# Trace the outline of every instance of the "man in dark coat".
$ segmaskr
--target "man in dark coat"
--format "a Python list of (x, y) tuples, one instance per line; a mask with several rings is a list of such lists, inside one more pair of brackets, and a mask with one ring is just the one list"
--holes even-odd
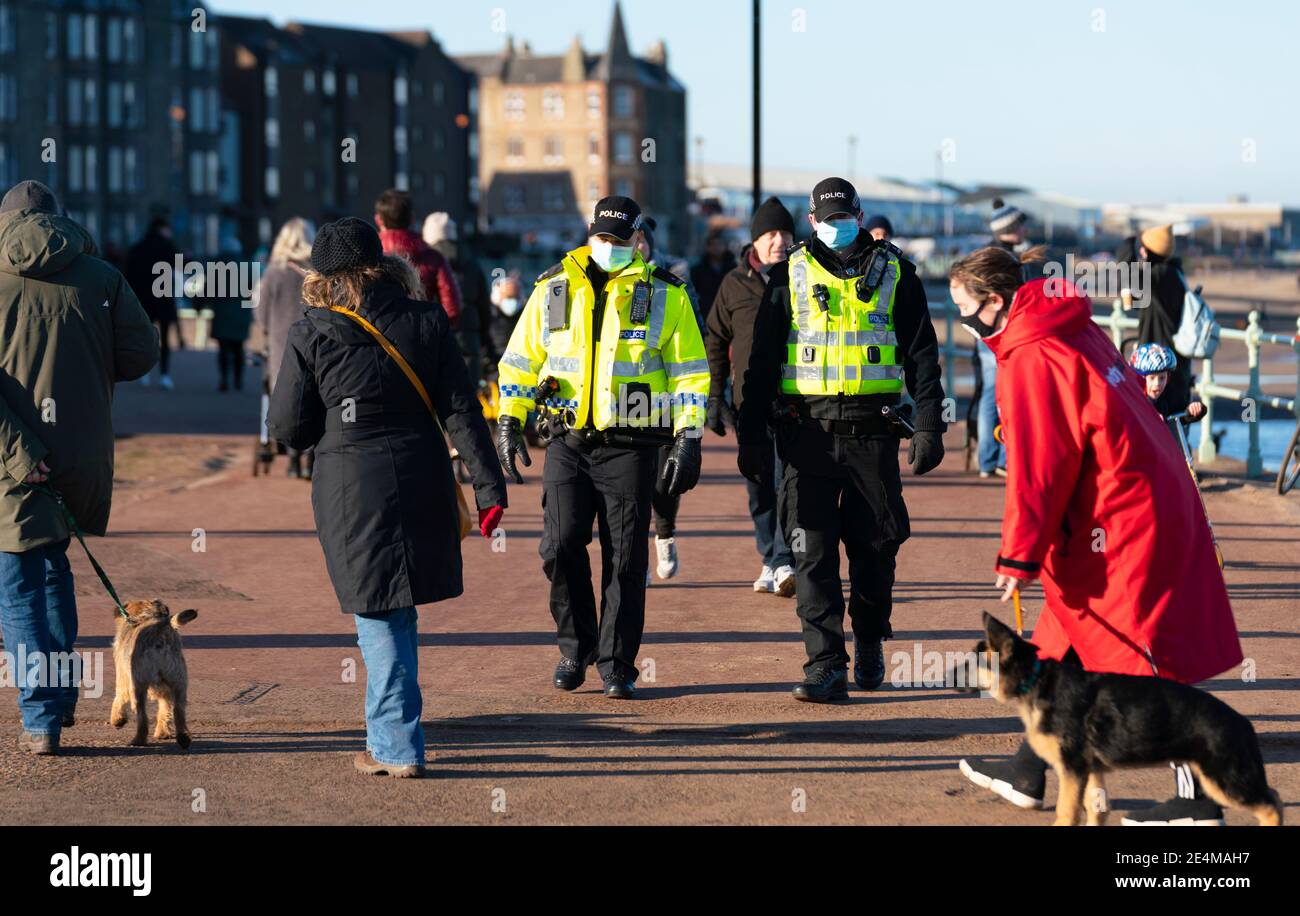
[[(459, 510), (450, 457), (438, 420), (445, 428), (473, 476), (481, 532), (488, 537), (496, 530), (506, 503), (505, 482), (481, 409), (443, 309), (412, 297), (419, 284), (406, 262), (383, 255), (378, 235), (369, 224), (350, 218), (320, 227), (310, 256), (315, 272), (347, 286), (347, 281), (379, 266), (385, 273), (350, 301), (320, 300), (329, 290), (313, 291), (310, 274), (303, 288), (310, 312), (291, 328), (279, 376), (273, 390), (268, 425), (271, 435), (297, 449), (316, 447), (312, 497), (316, 525), (331, 580), (343, 612), (354, 614), (367, 671), (367, 751), (354, 762), (363, 773), (420, 776), (424, 751), (415, 650), (415, 606), (458, 596), (463, 592)], [(417, 386), (362, 322), (369, 324), (403, 357), (423, 388)]]
[[(126, 262), (125, 277), (149, 318), (158, 327), (160, 348), (158, 363), (160, 387), (169, 391), (173, 386), (170, 371), (170, 338), (175, 328), (179, 339), (179, 319), (171, 285), (160, 285), (159, 281), (164, 264), (168, 281), (174, 280), (172, 270), (179, 252), (173, 243), (171, 226), (166, 217), (156, 216), (150, 223), (145, 235), (129, 249)], [(148, 383), (148, 374), (141, 377), (141, 383)]]
[[(83, 229), (66, 217), (52, 191), (32, 180), (13, 187), (0, 203), (0, 364), (0, 617), (6, 651), (17, 657), (22, 646), (28, 655), (71, 652), (78, 629), (74, 584), (66, 553), (71, 535), (63, 511), (50, 493), (34, 491), (29, 485), (44, 485), (58, 491), (84, 534), (105, 535), (111, 504), (114, 452), (111, 406), (115, 382), (142, 377), (158, 359), (158, 343), (154, 329), (129, 285), (114, 267), (90, 255), (94, 245)], [(19, 748), (39, 755), (56, 753), (61, 729), (74, 723), (77, 685), (28, 685), (20, 673), (18, 697), (24, 729)]]
[[(735, 413), (743, 399), (743, 382), (748, 368), (758, 310), (772, 266), (786, 261), (786, 251), (793, 242), (794, 219), (778, 198), (770, 197), (753, 214), (750, 227), (752, 243), (743, 250), (740, 264), (725, 276), (708, 316), (706, 346), (711, 376), (708, 403), (708, 425), (715, 434), (724, 435), (728, 418), (735, 426)], [(773, 446), (769, 449), (773, 462), (772, 473), (761, 483), (746, 481), (757, 546), (763, 563), (760, 575), (753, 584), (753, 591), (791, 597), (795, 591), (794, 559), (780, 526), (777, 508), (777, 485), (783, 472)], [(765, 436), (772, 442), (770, 430), (764, 429)]]

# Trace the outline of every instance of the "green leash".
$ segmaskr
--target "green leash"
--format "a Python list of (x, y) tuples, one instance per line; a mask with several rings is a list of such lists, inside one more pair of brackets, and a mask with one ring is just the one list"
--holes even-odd
[(50, 496), (59, 506), (70, 530), (75, 536), (83, 548), (89, 561), (104, 587), (114, 602), (118, 613), (129, 622), (130, 616), (121, 602), (115, 589), (103, 568), (90, 551), (73, 515), (68, 508), (62, 494), (52, 487), (36, 484), (26, 484), (30, 489)]

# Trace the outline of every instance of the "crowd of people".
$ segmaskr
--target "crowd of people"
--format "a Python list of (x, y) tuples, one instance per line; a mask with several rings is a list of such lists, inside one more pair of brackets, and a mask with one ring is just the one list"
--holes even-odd
[[(316, 527), (340, 610), (353, 617), (366, 667), (366, 747), (354, 764), (367, 775), (422, 776), (424, 759), (416, 606), (462, 595), (461, 539), (472, 530), (488, 538), (501, 529), (509, 490), (543, 446), (541, 559), (559, 652), (553, 686), (571, 692), (596, 668), (606, 698), (635, 697), (652, 553), (660, 578), (679, 573), (677, 523), (684, 497), (701, 478), (703, 431), (737, 438), (737, 467), (746, 482), (760, 570), (752, 589), (793, 600), (807, 655), (793, 698), (818, 704), (846, 699), (850, 681), (867, 692), (883, 684), (897, 557), (911, 534), (901, 475), (900, 443), (914, 475), (929, 474), (944, 460), (945, 396), (936, 334), (917, 269), (893, 243), (890, 220), (865, 214), (852, 183), (830, 176), (810, 191), (807, 241), (797, 242), (794, 216), (774, 197), (755, 208), (738, 258), (715, 232), (693, 266), (658, 251), (653, 220), (630, 197), (604, 197), (590, 216), (588, 239), (527, 286), (508, 273), (489, 282), (447, 214), (431, 213), (417, 233), (409, 195), (394, 189), (379, 195), (371, 219), (289, 220), (278, 232), (256, 298), (270, 381), (269, 433), (288, 451), (290, 475), (310, 478)], [(994, 569), (1005, 601), (1030, 580), (1042, 580), (1047, 602), (1033, 636), (1041, 654), (1096, 670), (1201, 682), (1242, 660), (1235, 625), (1195, 487), (1163, 419), (1201, 416), (1187, 365), (1171, 348), (1186, 289), (1168, 226), (1133, 237), (1119, 255), (1151, 265), (1153, 295), (1130, 363), (1092, 321), (1090, 301), (1069, 285), (1054, 293), (1034, 266), (1043, 253), (1025, 241), (1026, 214), (998, 201), (990, 220), (991, 243), (954, 264), (949, 292), (976, 344), (972, 419), (980, 441), (980, 475), (1005, 479), (1007, 508)], [(153, 289), (154, 265), (176, 258), (166, 218), (157, 218), (117, 272), (42, 184), (24, 181), (0, 202), (0, 315), (23, 343), (5, 348), (0, 406), (0, 616), (6, 648), (66, 651), (76, 638), (76, 606), (66, 552), (73, 530), (103, 535), (112, 494), (111, 386), (160, 370), (158, 384), (170, 388), (169, 338), (179, 330), (174, 302)], [(1042, 806), (1046, 765), (1026, 744), (1011, 760), (964, 759), (965, 776), (1022, 807)], [(24, 750), (56, 754), (61, 730), (75, 724), (75, 689), (19, 685)], [(1223, 814), (1182, 767), (1174, 800), (1131, 817), (1141, 823), (1221, 822)], [(240, 385), (246, 327), (229, 320), (218, 330), (220, 385)], [(456, 486), (452, 461), (462, 461), (474, 486), (471, 507)], [(46, 422), (40, 405), (57, 398), (61, 422)], [(1086, 547), (1098, 525), (1107, 531), (1106, 551)], [(600, 573), (587, 555), (594, 527), (599, 537)], [(842, 585), (840, 545), (848, 556), (848, 602)]]

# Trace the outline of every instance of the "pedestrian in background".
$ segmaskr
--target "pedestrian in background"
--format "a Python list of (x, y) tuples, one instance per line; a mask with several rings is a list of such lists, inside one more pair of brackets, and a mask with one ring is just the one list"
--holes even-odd
[[(748, 368), (758, 310), (772, 266), (786, 261), (788, 248), (793, 244), (794, 219), (777, 197), (769, 197), (752, 215), (750, 226), (751, 243), (742, 251), (741, 262), (723, 280), (708, 319), (706, 342), (711, 377), (708, 404), (708, 426), (716, 435), (725, 436), (728, 422), (734, 427), (736, 413), (743, 398), (743, 382)], [(750, 511), (762, 567), (752, 590), (791, 598), (795, 592), (794, 559), (782, 531), (777, 506), (777, 490), (783, 471), (769, 428), (763, 427), (773, 468), (763, 482), (746, 480)]]
[[(206, 296), (206, 303), (212, 311), (211, 336), (217, 341), (218, 392), (228, 392), (232, 386), (237, 391), (242, 391), (245, 362), (245, 346), (252, 323), (253, 312), (251, 300), (244, 300), (239, 289), (211, 290), (212, 295)], [(224, 263), (238, 263), (241, 258), (240, 252), (231, 250), (220, 255), (218, 259)]]
[(458, 328), (461, 317), (461, 298), (456, 279), (447, 260), (410, 228), (413, 216), (410, 195), (404, 191), (390, 189), (383, 192), (376, 201), (374, 217), (385, 255), (402, 255), (410, 261), (419, 274), (425, 299), (439, 304), (448, 316), (453, 332)]
[[(1150, 272), (1149, 292), (1138, 305), (1138, 344), (1159, 344), (1173, 351), (1173, 338), (1181, 324), (1187, 288), (1182, 271), (1181, 259), (1175, 256), (1176, 240), (1170, 224), (1145, 229), (1137, 236), (1135, 248), (1136, 261), (1148, 263)], [(1184, 411), (1192, 400), (1192, 359), (1183, 358), (1170, 372), (1163, 402), (1170, 414)]]
[(457, 282), (461, 300), (461, 308), (457, 336), (472, 382), (479, 384), (483, 378), (483, 335), (488, 329), (491, 318), (491, 307), (485, 274), (476, 261), (473, 250), (466, 241), (460, 239), (456, 222), (445, 212), (430, 213), (424, 222), (422, 235), (425, 242), (445, 259), (450, 266)]
[(698, 262), (691, 268), (690, 279), (698, 298), (699, 310), (706, 320), (719, 290), (723, 279), (736, 265), (736, 259), (728, 247), (724, 233), (716, 229), (709, 232), (706, 238), (704, 253)]
[[(158, 360), (159, 384), (163, 390), (171, 390), (174, 386), (170, 373), (171, 357), (171, 334), (175, 331), (178, 346), (183, 346), (175, 297), (177, 291), (171, 287), (181, 281), (175, 266), (178, 250), (173, 243), (171, 224), (165, 216), (159, 215), (151, 220), (144, 236), (128, 250), (125, 275), (136, 297), (158, 329), (160, 355)], [(149, 385), (149, 377), (147, 373), (139, 378), (142, 385)]]
[[(315, 224), (299, 216), (288, 220), (280, 229), (269, 255), (267, 268), (263, 274), (256, 295), (256, 315), (263, 332), (265, 351), (265, 375), (268, 393), (273, 394), (290, 327), (303, 316), (306, 308), (302, 295), (303, 281), (310, 267), (310, 254), (316, 233)], [(288, 461), (287, 476), (312, 478), (312, 449), (301, 450), (285, 445)]]
[[(59, 493), (83, 534), (104, 536), (109, 518), (113, 483), (114, 441), (111, 409), (114, 383), (143, 377), (158, 360), (158, 338), (154, 326), (124, 277), (114, 267), (90, 255), (94, 243), (78, 225), (64, 215), (55, 194), (37, 181), (16, 184), (0, 201), (0, 326), (5, 329), (5, 345), (0, 348), (0, 599), (0, 631), (10, 656), (46, 657), (72, 652), (78, 627), (74, 582), (66, 552), (71, 534), (63, 511), (50, 492), (38, 492), (33, 486)], [(23, 729), (18, 749), (43, 756), (57, 753), (62, 729), (75, 725), (77, 684), (29, 683), (26, 667), (14, 669)]]
[(491, 365), (490, 370), (495, 377), (496, 365), (507, 348), (524, 304), (522, 285), (516, 272), (511, 272), (493, 280), (489, 296), (491, 306), (488, 326), (487, 349)]
[[(505, 484), (479, 404), (443, 310), (421, 300), (420, 278), (405, 259), (384, 255), (378, 233), (364, 221), (348, 218), (322, 226), (315, 240), (303, 293), (309, 313), (292, 326), (272, 398), (268, 425), (271, 435), (297, 449), (317, 449), (311, 503), (330, 578), (343, 612), (353, 614), (367, 671), (366, 704), (367, 750), (356, 757), (354, 766), (365, 774), (415, 778), (423, 774), (424, 748), (418, 669), (417, 605), (445, 600), (463, 593), (459, 510), (450, 457), (440, 424), (446, 429), (472, 474), (481, 533), (487, 537), (498, 527), (506, 502)], [(375, 331), (404, 358), (406, 366), (386, 352)]]
[(891, 241), (894, 235), (892, 224), (885, 215), (874, 215), (865, 221), (863, 227), (873, 239), (884, 241)]

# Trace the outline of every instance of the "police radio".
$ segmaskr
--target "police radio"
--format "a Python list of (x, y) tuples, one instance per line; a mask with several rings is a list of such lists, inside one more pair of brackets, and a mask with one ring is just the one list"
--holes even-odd
[(857, 280), (856, 291), (858, 298), (864, 302), (869, 301), (881, 284), (889, 262), (889, 254), (883, 245), (873, 249), (869, 257), (864, 274)]
[(821, 311), (826, 312), (829, 308), (829, 290), (825, 284), (814, 284), (812, 291), (813, 297), (816, 300)]
[(651, 284), (644, 281), (637, 281), (633, 288), (629, 317), (630, 322), (634, 324), (645, 324), (648, 318), (652, 289)]

